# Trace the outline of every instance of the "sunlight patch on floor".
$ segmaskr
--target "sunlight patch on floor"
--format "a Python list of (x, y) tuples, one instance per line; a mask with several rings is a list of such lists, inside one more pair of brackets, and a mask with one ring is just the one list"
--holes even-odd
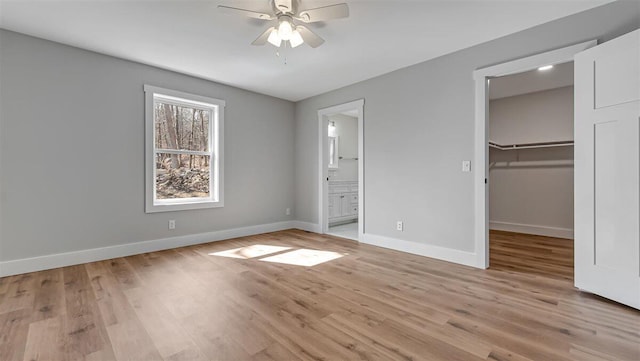
[(209, 253), (209, 255), (214, 256), (228, 257), (231, 258), (248, 259), (257, 257), (261, 257), (267, 255), (291, 249), (291, 247), (274, 246), (266, 245), (252, 245), (248, 246), (214, 253)]
[(333, 260), (343, 257), (344, 255), (336, 252), (305, 249), (301, 249), (293, 251), (260, 259), (260, 261), (279, 263), (310, 267)]

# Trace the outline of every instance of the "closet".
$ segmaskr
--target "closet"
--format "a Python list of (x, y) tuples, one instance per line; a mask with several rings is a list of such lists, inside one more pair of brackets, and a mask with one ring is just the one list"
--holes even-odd
[(491, 266), (520, 267), (529, 271), (554, 274), (567, 278), (572, 277), (573, 269), (573, 196), (574, 192), (573, 147), (573, 62), (544, 69), (490, 79), (489, 125), (489, 214)]

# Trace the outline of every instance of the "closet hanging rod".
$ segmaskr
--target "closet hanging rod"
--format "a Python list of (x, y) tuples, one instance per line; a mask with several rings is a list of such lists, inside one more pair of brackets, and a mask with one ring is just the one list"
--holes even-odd
[(357, 160), (360, 158), (355, 157), (357, 158), (347, 158), (340, 156), (339, 159), (342, 160)]
[(501, 150), (527, 149), (541, 148), (558, 147), (574, 146), (574, 141), (558, 141), (550, 142), (528, 143), (520, 144), (502, 145), (489, 141), (489, 147)]

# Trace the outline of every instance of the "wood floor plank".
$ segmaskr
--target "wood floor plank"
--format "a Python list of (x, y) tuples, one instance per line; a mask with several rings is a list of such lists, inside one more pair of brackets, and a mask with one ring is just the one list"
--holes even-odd
[(302, 360), (294, 354), (278, 343), (274, 343), (267, 348), (252, 356), (251, 361), (280, 361), (282, 360), (293, 361)]
[(140, 287), (142, 285), (137, 275), (125, 259), (120, 258), (118, 259), (113, 259), (108, 261), (109, 270), (112, 275), (116, 278), (121, 285), (121, 289), (127, 289)]
[(64, 295), (64, 285), (62, 269), (55, 269), (37, 273), (34, 285), (35, 291), (33, 308), (32, 310), (33, 322), (46, 319), (52, 317), (56, 317), (66, 313), (66, 305)]
[(9, 277), (0, 277), (0, 305), (2, 305), (6, 296), (10, 285), (16, 276), (11, 276)]
[(181, 320), (181, 325), (206, 359), (213, 360), (249, 360), (250, 354), (230, 336), (230, 332), (234, 327), (234, 318), (229, 316), (229, 312), (221, 312), (214, 309), (200, 312), (198, 315), (192, 315)]
[(6, 287), (6, 291), (3, 298), (2, 303), (0, 303), (0, 314), (26, 308), (32, 309), (35, 296), (35, 284), (38, 273), (30, 273), (11, 277)]
[(63, 268), (64, 289), (65, 293), (66, 308), (64, 316), (65, 336), (64, 344), (65, 348), (65, 353), (69, 359), (81, 359), (90, 354), (101, 351), (108, 345), (99, 329), (102, 322), (102, 318), (98, 310), (96, 301), (86, 269), (84, 265), (79, 265)]
[(249, 324), (254, 327), (262, 333), (267, 335), (275, 341), (266, 349), (276, 344), (294, 354), (300, 359), (306, 361), (316, 361), (322, 359), (322, 354), (312, 346), (308, 348), (305, 343), (299, 344), (288, 330), (279, 328), (277, 325), (272, 323), (268, 320), (266, 315), (261, 314), (260, 310), (254, 310), (251, 306), (244, 303), (240, 303), (238, 295), (230, 294), (225, 297), (231, 309), (240, 312), (250, 319)]
[(375, 319), (375, 316), (365, 315), (360, 315), (350, 312), (345, 313), (333, 313), (322, 320), (358, 340), (361, 343), (377, 350), (386, 356), (388, 360), (407, 361), (415, 360), (418, 355), (412, 353), (411, 351), (402, 349), (388, 339), (379, 336), (378, 331), (378, 327), (385, 319)]
[(105, 325), (109, 339), (102, 348), (110, 347), (117, 359), (161, 360), (162, 358), (149, 335), (137, 316), (135, 311), (124, 294), (126, 290), (122, 288), (116, 277), (110, 271), (110, 261), (103, 261), (85, 265), (86, 272), (90, 276), (92, 281), (91, 285), (97, 306), (97, 311), (103, 318), (109, 320)]
[[(481, 270), (358, 243), (336, 237), (295, 230), (288, 230), (21, 275), (0, 278), (0, 361), (61, 360), (171, 360), (269, 361), (374, 360), (413, 361), (463, 360), (524, 361), (613, 360), (640, 361), (640, 311), (576, 290), (573, 286), (573, 241), (505, 232), (491, 232), (491, 269)], [(302, 249), (336, 252), (343, 257), (311, 267), (261, 261), (266, 257)], [(226, 258), (218, 252), (259, 245), (289, 247), (270, 254), (248, 258)]]
[(313, 323), (314, 319), (313, 315), (309, 314), (293, 302), (279, 302), (275, 308), (272, 307), (271, 299), (260, 297), (259, 292), (251, 295), (241, 294), (233, 300), (238, 302), (246, 307), (251, 309), (266, 319), (269, 323), (282, 330), (286, 330), (287, 337), (297, 345), (301, 346), (302, 350), (313, 359), (330, 359), (332, 355), (336, 358), (343, 359), (360, 359), (356, 357), (347, 349), (345, 349), (332, 338), (317, 331)]
[(179, 320), (173, 317), (163, 305), (159, 302), (142, 287), (128, 289), (124, 291), (127, 299), (135, 311), (138, 318), (148, 333), (160, 355), (165, 359), (172, 357), (175, 359), (206, 360), (206, 358), (201, 352), (189, 335), (185, 332)]
[(24, 360), (28, 361), (43, 360), (58, 360), (62, 361), (67, 359), (65, 351), (65, 332), (64, 321), (62, 317), (58, 316), (30, 323), (25, 351)]
[[(207, 298), (207, 292), (199, 285), (198, 281), (189, 276), (174, 263), (169, 260), (165, 257), (166, 251), (152, 254), (146, 254), (126, 258), (138, 276), (146, 285), (145, 289), (156, 297), (158, 301), (162, 303), (174, 317), (181, 319), (196, 314)], [(216, 298), (213, 296), (210, 302), (215, 302)]]
[(25, 351), (31, 317), (31, 311), (23, 308), (13, 311), (7, 312), (0, 314), (0, 360), (15, 361), (22, 361)]

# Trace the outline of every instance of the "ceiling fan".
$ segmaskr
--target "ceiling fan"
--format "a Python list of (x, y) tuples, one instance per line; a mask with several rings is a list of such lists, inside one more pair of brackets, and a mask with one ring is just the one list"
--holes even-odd
[(324, 39), (313, 32), (307, 27), (296, 23), (296, 21), (304, 23), (311, 23), (349, 17), (349, 11), (348, 5), (344, 3), (304, 10), (299, 10), (300, 0), (270, 0), (271, 5), (273, 10), (273, 14), (266, 13), (259, 11), (235, 8), (218, 4), (218, 8), (225, 13), (241, 15), (266, 21), (277, 20), (277, 25), (269, 28), (260, 35), (257, 39), (252, 42), (252, 45), (265, 45), (267, 42), (277, 47), (288, 41), (291, 47), (294, 48), (304, 43), (314, 48), (318, 47), (324, 43)]

